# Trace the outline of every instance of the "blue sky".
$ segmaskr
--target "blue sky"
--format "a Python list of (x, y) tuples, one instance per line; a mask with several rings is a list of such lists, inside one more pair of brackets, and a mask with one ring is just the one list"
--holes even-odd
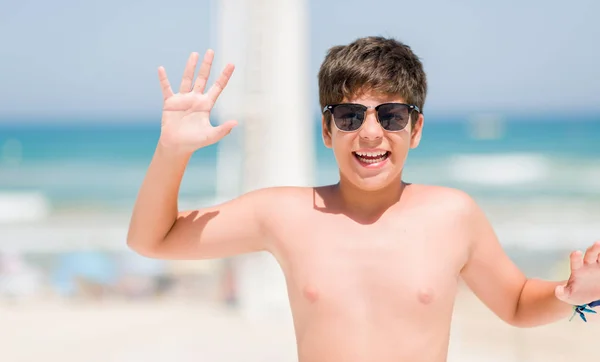
[[(536, 0), (524, 1), (426, 0), (410, 2), (387, 0), (308, 0), (310, 19), (310, 53), (311, 99), (317, 112), (317, 92), (316, 73), (327, 49), (333, 45), (347, 43), (360, 36), (373, 35), (392, 36), (409, 44), (422, 59), (429, 78), (430, 89), (426, 109), (434, 113), (496, 110), (565, 112), (569, 110), (600, 112), (600, 21), (600, 2), (592, 0), (573, 0), (568, 6), (565, 2)], [(161, 102), (156, 73), (157, 66), (163, 64), (176, 85), (190, 51), (202, 52), (208, 47), (216, 47), (213, 14), (216, 0), (130, 1), (21, 0), (3, 4), (0, 16), (0, 118), (8, 115), (59, 116), (65, 115), (140, 116), (159, 117)]]

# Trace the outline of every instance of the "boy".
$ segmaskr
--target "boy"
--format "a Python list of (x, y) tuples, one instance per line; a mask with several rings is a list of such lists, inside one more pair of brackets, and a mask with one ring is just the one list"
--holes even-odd
[(285, 274), (293, 316), (300, 362), (360, 361), (397, 362), (446, 361), (451, 317), (458, 281), (461, 277), (480, 299), (503, 320), (515, 326), (528, 327), (550, 323), (569, 316), (575, 305), (583, 305), (600, 298), (600, 241), (589, 248), (584, 257), (578, 251), (571, 255), (572, 277), (563, 284), (527, 279), (504, 253), (486, 217), (469, 196), (455, 189), (403, 183), (402, 172), (409, 149), (419, 145), (424, 120), (423, 109), (427, 88), (426, 77), (421, 63), (408, 46), (392, 39), (370, 37), (330, 49), (319, 73), (320, 102), (323, 110), (322, 131), (325, 145), (333, 150), (339, 167), (340, 179), (338, 184), (315, 188), (281, 187), (253, 191), (220, 205), (188, 212), (179, 212), (177, 204), (178, 189), (188, 160), (194, 151), (216, 142), (229, 133), (236, 123), (231, 121), (217, 127), (210, 126), (210, 111), (233, 72), (233, 65), (228, 65), (213, 86), (203, 94), (214, 54), (210, 50), (206, 53), (195, 84), (193, 78), (198, 56), (195, 52), (189, 59), (178, 94), (173, 94), (164, 69), (158, 68), (164, 99), (161, 136), (134, 209), (128, 236), (128, 246), (144, 256), (168, 259), (197, 259), (218, 258), (264, 250), (273, 254)]

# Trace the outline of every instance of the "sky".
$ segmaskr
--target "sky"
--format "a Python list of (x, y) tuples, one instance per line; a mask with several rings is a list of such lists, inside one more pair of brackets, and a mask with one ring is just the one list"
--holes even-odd
[[(329, 47), (350, 42), (358, 37), (370, 35), (391, 36), (408, 44), (422, 60), (429, 79), (429, 89), (426, 110), (433, 113), (510, 110), (516, 112), (536, 111), (555, 112), (600, 112), (600, 21), (600, 2), (594, 0), (552, 1), (534, 0), (527, 1), (425, 0), (411, 2), (388, 0), (308, 0), (310, 54), (308, 55), (312, 106), (318, 111), (316, 77), (320, 63)], [(52, 117), (97, 115), (105, 117), (140, 117), (151, 121), (160, 110), (161, 101), (156, 72), (158, 65), (164, 65), (173, 79), (179, 79), (189, 53), (217, 47), (214, 16), (217, 0), (128, 0), (79, 1), (73, 0), (3, 0), (0, 18), (0, 119), (9, 120), (14, 116)]]

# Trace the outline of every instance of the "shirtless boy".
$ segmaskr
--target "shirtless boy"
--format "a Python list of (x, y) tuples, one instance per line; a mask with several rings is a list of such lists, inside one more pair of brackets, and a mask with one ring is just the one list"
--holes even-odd
[(198, 259), (219, 258), (259, 251), (271, 252), (281, 266), (287, 282), (300, 362), (420, 362), (441, 362), (447, 359), (451, 317), (459, 277), (501, 319), (513, 326), (530, 327), (551, 323), (572, 316), (574, 306), (587, 304), (600, 298), (600, 241), (585, 251), (571, 253), (571, 276), (568, 281), (551, 282), (526, 278), (504, 253), (484, 213), (468, 195), (456, 189), (405, 183), (402, 179), (403, 167), (410, 149), (418, 146), (424, 121), (423, 110), (427, 88), (422, 64), (409, 47), (392, 39), (369, 37), (330, 49), (319, 71), (319, 95), (323, 111), (322, 134), (325, 145), (333, 150), (339, 169), (339, 183), (318, 188), (278, 187), (253, 191), (219, 205), (192, 211), (179, 211), (177, 201), (179, 187), (185, 167), (193, 152), (216, 142), (229, 133), (237, 122), (231, 121), (215, 127), (209, 121), (210, 112), (233, 72), (233, 65), (227, 65), (215, 84), (204, 92), (214, 54), (209, 50), (205, 55), (194, 83), (194, 76), (199, 54), (193, 53), (189, 58), (178, 93), (174, 95), (163, 67), (158, 70), (164, 101), (160, 138), (134, 208), (128, 235), (128, 246), (143, 256), (165, 259)]

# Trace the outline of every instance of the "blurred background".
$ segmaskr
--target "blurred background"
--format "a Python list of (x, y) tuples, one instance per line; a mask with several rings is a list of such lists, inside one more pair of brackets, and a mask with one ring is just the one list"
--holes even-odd
[[(271, 257), (260, 254), (210, 261), (163, 261), (144, 258), (127, 249), (125, 241), (130, 213), (159, 136), (162, 99), (155, 69), (164, 65), (176, 92), (189, 53), (216, 49), (212, 81), (227, 61), (236, 63), (237, 69), (214, 112), (214, 122), (237, 118), (241, 124), (224, 142), (196, 152), (187, 169), (180, 192), (180, 209), (196, 208), (229, 199), (254, 188), (285, 184), (318, 185), (338, 182), (334, 155), (322, 145), (316, 74), (328, 48), (370, 35), (390, 36), (409, 44), (423, 62), (431, 88), (424, 108), (425, 126), (421, 145), (410, 153), (404, 180), (455, 187), (469, 192), (486, 211), (510, 257), (530, 276), (560, 280), (568, 277), (568, 253), (600, 240), (600, 92), (599, 3), (592, 0), (556, 1), (444, 1), (268, 0), (126, 1), (22, 0), (2, 3), (0, 10), (0, 327), (0, 362), (49, 361), (295, 361), (295, 342), (282, 278)], [(523, 331), (503, 324), (463, 287), (458, 295), (449, 357), (451, 361), (562, 361), (596, 356), (594, 333), (600, 331), (597, 323), (561, 323)]]

